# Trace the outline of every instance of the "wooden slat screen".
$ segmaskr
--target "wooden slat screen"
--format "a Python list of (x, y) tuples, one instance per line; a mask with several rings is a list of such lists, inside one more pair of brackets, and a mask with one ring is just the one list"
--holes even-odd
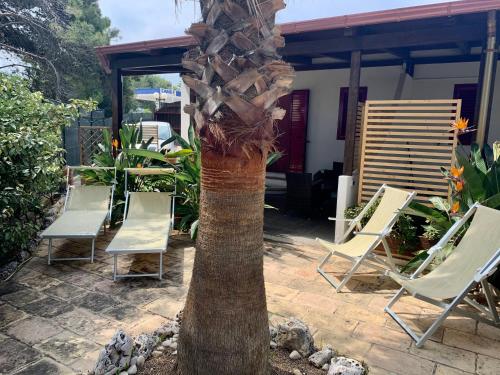
[(356, 123), (355, 135), (354, 158), (354, 169), (359, 171), (360, 169), (361, 157), (362, 137), (363, 125), (364, 103), (359, 103), (358, 108)]
[(369, 200), (382, 184), (417, 191), (417, 200), (426, 202), (432, 196), (450, 197), (451, 191), (449, 185), (440, 172), (440, 167), (450, 168), (454, 161), (454, 153), (457, 143), (457, 135), (450, 125), (460, 117), (461, 109), (461, 100), (390, 100), (388, 101), (366, 101), (364, 110), (363, 122), (360, 179), (358, 197), (359, 202)]

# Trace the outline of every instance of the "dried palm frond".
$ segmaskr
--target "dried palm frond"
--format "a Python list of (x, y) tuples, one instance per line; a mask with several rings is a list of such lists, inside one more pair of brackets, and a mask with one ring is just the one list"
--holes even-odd
[(284, 0), (199, 0), (203, 21), (192, 25), (187, 32), (195, 37), (200, 45), (184, 54), (183, 67), (194, 73), (183, 76), (184, 83), (196, 93), (198, 102), (184, 109), (195, 119), (199, 133), (206, 144), (221, 152), (232, 152), (236, 150), (247, 153), (253, 148), (264, 150), (271, 148), (274, 139), (273, 122), (284, 117), (285, 111), (275, 107), (278, 99), (289, 92), (293, 81), (294, 73), (290, 65), (282, 61), (276, 49), (284, 47), (284, 40), (275, 24), (275, 13), (285, 7)]

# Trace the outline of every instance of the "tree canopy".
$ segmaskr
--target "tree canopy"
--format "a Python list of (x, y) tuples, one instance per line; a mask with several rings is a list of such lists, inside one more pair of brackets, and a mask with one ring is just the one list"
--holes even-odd
[(0, 0), (0, 47), (3, 52), (0, 69), (14, 69), (30, 78), (33, 89), (40, 90), (48, 98), (63, 100), (70, 98), (93, 98), (104, 108), (109, 107), (109, 80), (100, 68), (94, 47), (107, 44), (118, 35), (118, 31), (112, 27), (109, 19), (102, 14), (97, 0)]

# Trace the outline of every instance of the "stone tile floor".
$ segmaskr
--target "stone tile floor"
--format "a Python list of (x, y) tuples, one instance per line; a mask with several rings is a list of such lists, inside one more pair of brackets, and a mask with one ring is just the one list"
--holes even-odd
[[(103, 252), (113, 233), (106, 234), (96, 242), (96, 261), (92, 264), (86, 261), (58, 262), (51, 266), (46, 265), (46, 243), (42, 243), (35, 257), (9, 281), (0, 285), (0, 374), (67, 374), (84, 373), (93, 366), (100, 349), (119, 327), (132, 334), (152, 331), (177, 313), (182, 307), (191, 276), (194, 253), (193, 245), (186, 235), (174, 235), (171, 239), (168, 251), (164, 258), (165, 272), (163, 281), (151, 279), (128, 279), (112, 282), (112, 259)], [(339, 352), (364, 361), (370, 366), (370, 374), (430, 375), (487, 374), (500, 374), (500, 330), (466, 318), (452, 317), (445, 324), (422, 349), (417, 349), (407, 335), (383, 312), (383, 308), (398, 287), (387, 278), (362, 270), (347, 286), (346, 293), (336, 294), (326, 281), (316, 272), (316, 266), (324, 251), (308, 241), (301, 244), (266, 243), (265, 272), (269, 315), (273, 323), (294, 315), (308, 323), (313, 332), (318, 346), (329, 343)], [(394, 308), (419, 329), (427, 326), (436, 314), (435, 308), (406, 298)], [(154, 271), (158, 262), (157, 257), (123, 257), (119, 260), (120, 272), (137, 271)], [(54, 242), (58, 257), (87, 254), (90, 248), (87, 240), (60, 240)], [(329, 270), (337, 272), (347, 269), (347, 263), (338, 263)]]

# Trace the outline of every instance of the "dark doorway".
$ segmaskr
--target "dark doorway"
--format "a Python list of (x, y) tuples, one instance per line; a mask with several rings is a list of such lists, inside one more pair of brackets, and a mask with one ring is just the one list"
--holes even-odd
[[(345, 140), (347, 115), (348, 104), (349, 88), (347, 87), (343, 87), (340, 89), (339, 104), (338, 120), (337, 135), (337, 140)], [(359, 103), (365, 103), (367, 99), (367, 87), (359, 87), (359, 95), (358, 99)]]
[[(456, 84), (454, 88), (454, 92), (453, 99), (462, 99), (461, 117), (465, 118), (469, 120), (469, 126), (475, 126), (475, 111), (478, 86), (478, 84)], [(459, 140), (461, 144), (466, 145), (470, 145), (474, 138), (474, 132), (459, 135)]]

